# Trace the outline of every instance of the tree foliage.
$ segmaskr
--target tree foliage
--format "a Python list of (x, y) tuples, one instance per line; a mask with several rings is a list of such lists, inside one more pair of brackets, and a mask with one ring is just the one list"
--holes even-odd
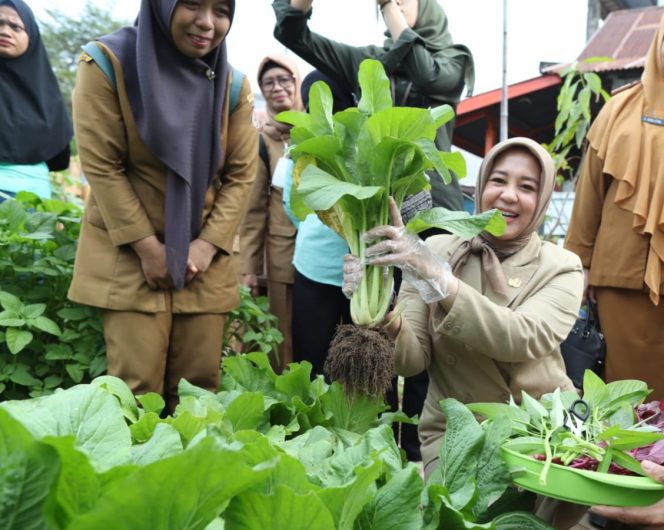
[(40, 20), (42, 38), (67, 107), (71, 112), (71, 98), (74, 85), (78, 61), (82, 45), (103, 35), (110, 33), (127, 24), (127, 21), (114, 19), (109, 10), (95, 5), (88, 1), (81, 11), (72, 16), (66, 14), (59, 8), (46, 9), (48, 20)]

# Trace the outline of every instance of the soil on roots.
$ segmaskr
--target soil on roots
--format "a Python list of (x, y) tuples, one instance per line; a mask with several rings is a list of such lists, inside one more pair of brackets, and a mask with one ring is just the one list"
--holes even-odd
[(325, 372), (331, 380), (341, 382), (347, 394), (352, 395), (362, 394), (372, 396), (383, 396), (391, 388), (392, 380), (395, 375), (394, 368), (394, 344), (382, 329), (369, 329), (356, 326), (352, 324), (339, 325), (331, 343), (324, 367)]

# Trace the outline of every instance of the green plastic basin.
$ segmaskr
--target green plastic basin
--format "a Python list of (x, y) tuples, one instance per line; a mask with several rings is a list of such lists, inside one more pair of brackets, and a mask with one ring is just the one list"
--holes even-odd
[(547, 483), (544, 485), (539, 483), (539, 476), (544, 464), (528, 455), (524, 455), (502, 447), (502, 455), (510, 468), (513, 483), (527, 490), (550, 497), (585, 505), (643, 506), (655, 503), (664, 497), (664, 485), (646, 477), (629, 476), (610, 474), (572, 468), (552, 463), (547, 476)]

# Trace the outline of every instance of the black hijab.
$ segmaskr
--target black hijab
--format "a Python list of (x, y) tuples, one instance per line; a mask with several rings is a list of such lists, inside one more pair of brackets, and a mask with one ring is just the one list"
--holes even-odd
[(0, 5), (6, 5), (15, 9), (22, 20), (29, 39), (29, 44), (25, 53), (14, 59), (0, 58), (0, 161), (17, 164), (34, 164), (50, 160), (67, 148), (72, 135), (72, 127), (57, 82), (41, 39), (40, 33), (34, 16), (28, 5), (22, 0), (0, 0)]
[[(223, 155), (220, 134), (222, 114), (229, 70), (225, 41), (201, 59), (187, 57), (178, 50), (171, 37), (170, 22), (178, 0), (142, 0), (136, 24), (99, 39), (117, 56), (122, 65), (128, 97), (140, 137), (151, 152), (167, 166), (165, 244), (168, 270), (177, 288), (184, 287), (189, 244), (200, 232), (206, 191), (218, 169)], [(229, 0), (232, 22), (236, 1)]]

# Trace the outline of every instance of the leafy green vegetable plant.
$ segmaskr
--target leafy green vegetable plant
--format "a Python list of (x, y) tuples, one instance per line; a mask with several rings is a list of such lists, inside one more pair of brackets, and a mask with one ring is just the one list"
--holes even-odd
[(100, 316), (97, 310), (68, 302), (66, 295), (71, 279), (80, 225), (81, 208), (76, 205), (56, 200), (44, 200), (31, 193), (19, 192), (16, 198), (4, 201), (0, 205), (0, 342), (0, 400), (43, 395), (61, 386), (65, 387), (91, 379), (105, 371), (104, 346)]
[(164, 530), (265, 529), (309, 530), (474, 529), (549, 529), (527, 513), (512, 513), (511, 509), (529, 510), (528, 503), (517, 502), (502, 493), (508, 482), (494, 451), (508, 429), (484, 436), (474, 417), (459, 403), (446, 405), (453, 439), (444, 450), (446, 470), (425, 486), (415, 463), (404, 463), (389, 426), (395, 415), (383, 413), (382, 401), (361, 397), (349, 401), (338, 384), (327, 385), (320, 376), (311, 382), (309, 363), (292, 363), (282, 375), (274, 374), (265, 353), (226, 357), (223, 389), (216, 394), (182, 382), (180, 388), (181, 402), (173, 416), (159, 417), (164, 401), (152, 394), (139, 397), (139, 406), (125, 383), (109, 375), (41, 398), (0, 403), (0, 499), (0, 527), (4, 529), (42, 528), (85, 530), (112, 528)]
[(576, 464), (605, 473), (615, 464), (639, 475), (644, 475), (638, 461), (628, 452), (664, 439), (664, 434), (653, 426), (637, 421), (634, 408), (643, 402), (650, 392), (645, 382), (634, 380), (617, 381), (606, 384), (593, 371), (587, 370), (584, 375), (583, 403), (575, 391), (562, 392), (558, 389), (552, 393), (545, 395), (538, 401), (524, 392), (519, 406), (512, 399), (509, 404), (479, 403), (467, 405), (471, 411), (495, 421), (501, 418), (509, 418), (511, 422), (511, 435), (504, 447), (520, 453), (540, 456), (544, 463), (539, 479), (541, 484), (545, 485), (550, 467), (553, 462), (569, 465)]
[[(296, 214), (302, 216), (315, 210), (321, 220), (347, 241), (352, 254), (364, 260), (366, 245), (361, 236), (372, 228), (389, 223), (388, 200), (391, 195), (400, 207), (406, 196), (431, 188), (426, 171), (432, 170), (449, 184), (452, 170), (460, 177), (465, 175), (465, 162), (460, 153), (440, 152), (434, 142), (437, 129), (453, 118), (454, 114), (449, 104), (430, 109), (393, 107), (388, 79), (381, 64), (373, 59), (361, 62), (359, 77), (362, 97), (357, 107), (332, 114), (333, 100), (329, 87), (323, 82), (315, 83), (311, 88), (309, 113), (287, 111), (276, 116), (279, 120), (293, 125), (291, 156), (296, 162), (291, 203)], [(367, 266), (361, 283), (351, 300), (351, 313), (354, 323), (365, 326), (374, 326), (383, 320), (391, 298), (393, 281), (391, 268)], [(437, 208), (409, 222), (407, 229), (417, 232), (434, 226), (469, 236), (475, 235), (484, 229), (499, 234), (505, 222), (497, 211), (490, 211), (472, 219), (465, 213)]]
[(278, 318), (269, 312), (267, 297), (261, 296), (254, 298), (247, 287), (240, 286), (240, 305), (229, 313), (224, 325), (222, 351), (224, 355), (233, 355), (237, 353), (260, 352), (277, 354), (279, 344), (283, 341), (283, 336), (278, 327)]

